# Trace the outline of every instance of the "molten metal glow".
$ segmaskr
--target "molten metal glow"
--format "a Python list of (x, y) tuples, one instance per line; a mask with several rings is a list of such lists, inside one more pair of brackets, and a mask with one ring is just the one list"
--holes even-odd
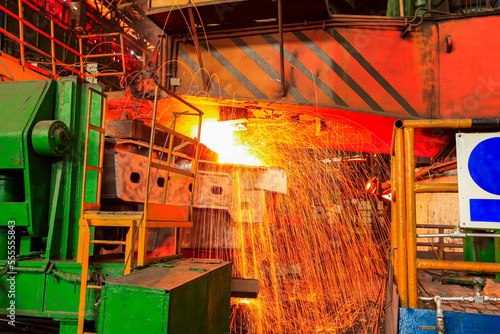
[[(238, 134), (242, 132), (238, 127), (230, 122), (220, 122), (213, 119), (208, 120), (203, 122), (201, 134), (201, 142), (219, 155), (218, 163), (226, 163), (257, 166), (263, 165), (258, 159), (250, 153), (251, 149), (250, 147), (242, 142), (241, 138)], [(197, 134), (197, 126), (194, 126), (191, 131), (191, 136), (195, 137)]]

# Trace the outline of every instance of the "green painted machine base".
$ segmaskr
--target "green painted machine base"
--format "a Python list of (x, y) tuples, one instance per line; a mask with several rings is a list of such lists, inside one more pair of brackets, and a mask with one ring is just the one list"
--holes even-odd
[(102, 316), (98, 332), (102, 334), (129, 333), (212, 334), (229, 333), (231, 263), (204, 259), (191, 259), (172, 262), (167, 266), (149, 268), (127, 275), (108, 280), (102, 291), (100, 312)]

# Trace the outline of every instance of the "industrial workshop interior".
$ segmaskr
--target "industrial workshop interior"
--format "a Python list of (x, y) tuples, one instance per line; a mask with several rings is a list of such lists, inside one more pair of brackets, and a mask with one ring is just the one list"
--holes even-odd
[(496, 0), (0, 0), (0, 333), (63, 334), (341, 334), (471, 334), (500, 333), (500, 61), (500, 2)]

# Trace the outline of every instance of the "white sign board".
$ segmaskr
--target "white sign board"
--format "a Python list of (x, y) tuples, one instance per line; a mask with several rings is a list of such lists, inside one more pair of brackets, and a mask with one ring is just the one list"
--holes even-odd
[(476, 133), (474, 134), (456, 133), (459, 197), (460, 226), (466, 228), (489, 229), (500, 229), (500, 133)]
[[(97, 74), (99, 73), (98, 68), (98, 63), (87, 63), (85, 66), (85, 71), (88, 73), (93, 74)], [(97, 83), (97, 77), (88, 77), (88, 76), (85, 78), (87, 82), (92, 83)]]

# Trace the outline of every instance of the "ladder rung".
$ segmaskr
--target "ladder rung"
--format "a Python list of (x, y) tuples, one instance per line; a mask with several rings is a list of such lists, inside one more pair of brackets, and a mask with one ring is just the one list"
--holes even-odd
[(90, 240), (90, 243), (95, 244), (101, 244), (118, 245), (126, 245), (126, 241), (108, 240)]
[(160, 164), (155, 162), (151, 162), (151, 166), (155, 168), (156, 168), (171, 172), (178, 174), (181, 174), (189, 177), (194, 178), (194, 174), (191, 172), (186, 171), (176, 168)]
[(98, 285), (87, 285), (87, 289), (92, 289), (101, 290), (102, 288), (102, 286)]
[(105, 134), (105, 129), (91, 124), (89, 125), (89, 129)]
[(173, 136), (178, 138), (192, 143), (195, 144), (197, 143), (196, 139), (191, 138), (187, 136), (177, 132), (161, 124), (157, 123), (155, 125), (156, 129), (157, 128), (172, 135)]
[[(113, 212), (105, 211), (85, 211), (83, 217), (85, 219), (102, 222), (102, 226), (118, 226), (114, 224), (118, 221), (123, 222), (129, 222), (125, 225), (129, 227), (132, 221), (141, 219), (143, 215), (143, 211), (111, 211)], [(93, 227), (98, 225), (93, 225), (94, 222), (92, 222)], [(109, 223), (104, 223), (107, 221)]]
[(98, 167), (89, 165), (87, 165), (87, 170), (94, 171), (94, 172), (103, 173), (103, 169), (102, 167)]
[[(87, 220), (89, 220), (89, 226), (113, 227), (129, 227), (133, 224), (131, 220), (114, 220), (96, 219), (92, 218)], [(136, 221), (140, 221), (141, 217), (137, 217), (139, 218), (135, 219)]]

